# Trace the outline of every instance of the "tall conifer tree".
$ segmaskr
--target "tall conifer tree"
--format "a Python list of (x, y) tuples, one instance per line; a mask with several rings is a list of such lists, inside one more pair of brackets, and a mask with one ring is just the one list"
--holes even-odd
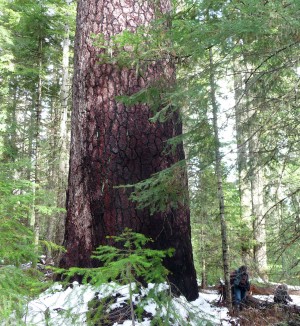
[[(183, 147), (181, 143), (172, 151), (166, 147), (167, 141), (173, 137), (181, 134), (181, 124), (177, 113), (172, 113), (170, 118), (165, 122), (149, 122), (152, 112), (148, 104), (127, 105), (116, 102), (115, 96), (134, 94), (149, 86), (163, 89), (176, 80), (174, 66), (168, 58), (150, 61), (139, 71), (114, 64), (101, 62), (99, 55), (104, 52), (96, 47), (93, 40), (93, 35), (103, 35), (105, 42), (109, 42), (111, 38), (125, 30), (134, 33), (139, 26), (148, 25), (160, 15), (167, 15), (170, 10), (170, 0), (160, 1), (102, 1), (82, 0), (78, 2), (77, 27), (75, 46), (75, 66), (73, 86), (73, 103), (70, 172), (67, 205), (67, 219), (65, 241), (67, 252), (60, 264), (65, 267), (78, 266), (93, 266), (93, 261), (89, 258), (92, 252), (98, 245), (106, 243), (106, 236), (120, 234), (126, 226), (153, 238), (153, 245), (157, 250), (172, 247), (176, 250), (174, 257), (165, 261), (165, 265), (170, 271), (170, 280), (190, 300), (195, 299), (198, 295), (191, 243), (189, 210), (186, 204), (181, 204), (175, 209), (171, 207), (164, 212), (156, 212), (151, 216), (147, 208), (138, 210), (135, 204), (128, 199), (132, 190), (115, 187), (126, 184), (134, 184), (148, 178), (152, 175), (171, 166), (184, 158)], [(175, 176), (180, 197), (188, 190), (185, 171), (181, 171)]]

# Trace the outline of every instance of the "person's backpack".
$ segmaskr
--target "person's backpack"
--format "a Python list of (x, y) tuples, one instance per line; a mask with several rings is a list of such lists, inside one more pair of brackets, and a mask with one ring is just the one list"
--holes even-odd
[(237, 274), (237, 271), (235, 270), (231, 272), (230, 275), (230, 285), (233, 285)]

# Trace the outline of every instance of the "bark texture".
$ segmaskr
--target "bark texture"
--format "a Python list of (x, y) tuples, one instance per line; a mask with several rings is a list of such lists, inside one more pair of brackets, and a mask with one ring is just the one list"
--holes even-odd
[[(62, 267), (79, 266), (92, 266), (97, 263), (89, 258), (92, 251), (101, 244), (106, 243), (106, 235), (118, 235), (127, 227), (151, 237), (154, 241), (154, 247), (158, 249), (173, 247), (176, 251), (175, 256), (165, 262), (165, 266), (171, 271), (170, 279), (189, 300), (195, 299), (198, 295), (191, 243), (189, 209), (185, 207), (151, 216), (147, 210), (137, 210), (134, 204), (128, 199), (131, 190), (114, 186), (136, 183), (184, 158), (183, 147), (179, 145), (174, 153), (165, 154), (166, 140), (181, 133), (181, 125), (176, 114), (166, 123), (150, 123), (151, 109), (145, 104), (129, 106), (116, 102), (115, 95), (130, 95), (153, 83), (161, 82), (168, 83), (174, 82), (175, 76), (174, 66), (168, 60), (154, 61), (145, 67), (142, 75), (136, 75), (136, 69), (121, 68), (116, 65), (101, 63), (99, 56), (100, 50), (95, 47), (92, 40), (92, 34), (102, 33), (106, 40), (126, 29), (134, 32), (139, 25), (145, 25), (155, 18), (156, 12), (165, 13), (170, 9), (170, 1), (113, 0), (109, 1), (93, 0), (80, 0), (78, 4), (73, 91), (72, 133), (71, 142), (69, 182), (67, 201), (67, 215), (65, 241), (67, 252), (60, 263)], [(182, 179), (182, 191), (186, 191), (187, 179), (185, 174), (178, 177)]]

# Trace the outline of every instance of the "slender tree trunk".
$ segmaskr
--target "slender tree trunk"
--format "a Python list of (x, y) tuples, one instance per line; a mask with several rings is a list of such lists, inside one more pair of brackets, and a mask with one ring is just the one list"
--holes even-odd
[(208, 217), (206, 213), (202, 214), (204, 215), (201, 215), (200, 229), (199, 234), (200, 241), (200, 245), (199, 252), (200, 250), (200, 255), (199, 259), (201, 264), (201, 288), (205, 289), (207, 286), (207, 272), (206, 263), (207, 265), (206, 258), (206, 251), (207, 241), (204, 229), (204, 226), (207, 221)]
[(248, 266), (251, 266), (253, 261), (252, 246), (251, 241), (253, 232), (252, 223), (252, 214), (251, 207), (252, 209), (251, 196), (251, 185), (249, 179), (249, 144), (248, 139), (249, 135), (248, 128), (248, 124), (247, 95), (243, 82), (244, 76), (242, 67), (238, 63), (236, 59), (233, 63), (234, 79), (235, 105), (235, 124), (237, 148), (237, 161), (239, 185), (240, 201), (240, 215), (243, 223), (240, 234), (242, 257), (243, 263)]
[(65, 36), (63, 42), (63, 48), (62, 71), (61, 99), (62, 113), (61, 112), (60, 126), (60, 150), (59, 169), (61, 177), (62, 188), (66, 190), (66, 178), (68, 170), (68, 123), (69, 99), (70, 89), (69, 82), (70, 84), (69, 75), (69, 49), (70, 45), (69, 32), (69, 26), (67, 23), (65, 26)]
[(266, 238), (266, 223), (264, 213), (264, 204), (263, 200), (264, 196), (263, 192), (264, 182), (264, 175), (262, 169), (260, 165), (259, 154), (259, 140), (257, 131), (254, 122), (254, 128), (252, 127), (251, 137), (249, 141), (250, 163), (252, 173), (251, 180), (251, 193), (252, 205), (253, 227), (253, 231), (255, 244), (253, 249), (255, 265), (256, 265), (257, 273), (266, 281), (268, 281), (267, 270), (267, 261)]
[[(137, 210), (135, 205), (128, 199), (132, 190), (115, 187), (124, 184), (134, 184), (171, 165), (184, 158), (182, 143), (172, 152), (164, 152), (167, 140), (181, 133), (181, 124), (176, 113), (165, 123), (148, 121), (152, 115), (148, 104), (138, 104), (129, 106), (116, 102), (115, 95), (131, 95), (150, 85), (161, 82), (160, 87), (164, 88), (175, 81), (175, 72), (173, 64), (166, 58), (147, 64), (142, 74), (137, 74), (136, 69), (122, 68), (112, 64), (101, 63), (99, 56), (100, 51), (93, 44), (92, 35), (102, 33), (106, 40), (126, 29), (134, 32), (139, 25), (145, 25), (155, 18), (156, 12), (167, 13), (170, 9), (170, 1), (115, 1), (95, 2), (91, 0), (80, 0), (78, 4), (73, 89), (73, 102), (69, 183), (67, 201), (67, 218), (65, 240), (67, 251), (61, 262), (61, 266), (93, 266), (94, 262), (90, 258), (91, 253), (98, 245), (106, 243), (106, 236), (119, 234), (127, 227), (151, 237), (154, 241), (153, 246), (158, 249), (173, 247), (176, 251), (174, 257), (165, 260), (165, 266), (171, 271), (170, 280), (190, 301), (198, 297), (198, 292), (192, 252), (189, 208), (182, 205), (163, 213), (156, 213), (151, 217), (147, 209)], [(185, 172), (178, 176), (182, 183), (182, 192), (187, 191), (187, 178)]]
[[(61, 95), (61, 106), (62, 108), (60, 120), (59, 145), (60, 152), (59, 153), (59, 162), (58, 185), (57, 203), (58, 207), (65, 208), (66, 199), (67, 183), (69, 164), (69, 139), (70, 130), (68, 122), (69, 104), (70, 93), (71, 87), (70, 88), (69, 67), (69, 51), (70, 45), (69, 26), (67, 23), (65, 26), (65, 34), (63, 42), (62, 76)], [(56, 243), (62, 244), (64, 236), (66, 215), (65, 213), (59, 213), (57, 217), (56, 226)]]
[(32, 152), (33, 170), (33, 174), (31, 179), (33, 186), (33, 195), (32, 208), (31, 225), (34, 229), (35, 245), (37, 251), (38, 246), (39, 242), (40, 228), (40, 224), (39, 215), (36, 208), (37, 201), (36, 194), (36, 189), (39, 183), (39, 165), (40, 155), (39, 151), (40, 133), (41, 118), (42, 108), (42, 63), (43, 65), (42, 58), (42, 51), (43, 41), (40, 37), (38, 48), (39, 71), (37, 89), (37, 98), (35, 104), (35, 113), (34, 132)]
[[(53, 192), (57, 189), (58, 185), (57, 160), (58, 150), (57, 138), (58, 128), (57, 123), (58, 117), (57, 119), (59, 109), (57, 103), (57, 98), (56, 94), (50, 98), (50, 110), (51, 124), (48, 130), (50, 135), (49, 138), (50, 155), (49, 156), (47, 170), (47, 183), (50, 191)], [(55, 236), (56, 214), (51, 214), (43, 223), (43, 230), (45, 230), (45, 237), (47, 241), (54, 242)], [(46, 253), (47, 259), (52, 257), (52, 252), (51, 247), (48, 246), (46, 249)]]
[[(263, 190), (264, 177), (259, 156), (259, 135), (255, 105), (257, 101), (251, 98), (255, 93), (255, 89), (252, 89), (251, 84), (247, 85), (243, 85), (243, 80), (247, 75), (241, 72), (249, 70), (245, 65), (244, 70), (235, 61), (234, 65), (235, 77), (234, 75), (235, 88), (235, 97), (236, 103), (235, 107), (236, 121), (236, 128), (238, 152), (238, 165), (241, 205), (241, 215), (246, 227), (252, 230), (254, 245), (247, 244), (248, 240), (244, 240), (244, 245), (242, 245), (243, 259), (245, 264), (252, 266), (260, 276), (267, 280), (266, 230), (264, 213)], [(242, 234), (243, 239), (249, 239), (249, 232), (246, 228)], [(253, 249), (252, 254), (249, 249)]]
[(222, 243), (223, 264), (225, 283), (226, 295), (226, 299), (229, 304), (231, 304), (231, 288), (230, 283), (229, 256), (228, 250), (229, 252), (227, 233), (227, 228), (225, 216), (225, 210), (224, 197), (222, 175), (221, 157), (220, 150), (221, 144), (220, 146), (218, 123), (218, 106), (216, 98), (216, 92), (215, 73), (212, 48), (209, 49), (210, 71), (210, 79), (211, 99), (213, 115), (213, 125), (215, 141), (215, 168), (217, 179), (217, 191), (219, 202), (219, 214), (221, 227)]
[[(68, 121), (70, 89), (69, 70), (69, 49), (70, 45), (69, 30), (69, 24), (66, 22), (64, 30), (65, 33), (62, 45), (62, 63), (61, 68), (57, 73), (57, 84), (60, 85), (60, 99), (58, 100), (56, 96), (52, 99), (52, 108), (51, 112), (52, 120), (52, 138), (51, 151), (53, 158), (51, 159), (52, 167), (50, 175), (51, 178), (48, 182), (52, 190), (56, 192), (56, 204), (58, 208), (65, 208), (68, 170), (69, 146), (69, 128)], [(47, 222), (47, 232), (46, 236), (47, 240), (62, 245), (64, 236), (66, 215), (65, 212), (58, 212), (50, 216)], [(51, 248), (47, 248), (47, 257), (58, 262), (61, 258), (59, 254), (54, 256), (53, 257)]]
[(12, 77), (11, 85), (9, 89), (9, 95), (11, 99), (11, 105), (8, 106), (6, 121), (6, 127), (5, 136), (3, 140), (4, 144), (3, 148), (5, 149), (2, 154), (2, 160), (5, 162), (14, 162), (17, 156), (18, 151), (17, 140), (17, 107), (18, 89), (18, 85), (16, 81)]
[(202, 269), (201, 276), (201, 288), (205, 289), (206, 287), (207, 289), (207, 281), (206, 264), (206, 260), (204, 256), (202, 256), (201, 259), (201, 265)]

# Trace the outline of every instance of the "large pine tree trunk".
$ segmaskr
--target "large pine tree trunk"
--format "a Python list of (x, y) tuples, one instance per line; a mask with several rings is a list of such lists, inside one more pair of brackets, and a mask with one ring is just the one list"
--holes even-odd
[[(155, 82), (164, 79), (166, 84), (174, 82), (175, 74), (173, 65), (166, 59), (150, 63), (141, 75), (136, 75), (136, 69), (120, 68), (116, 65), (102, 63), (98, 56), (99, 50), (95, 48), (91, 36), (102, 32), (106, 39), (126, 29), (133, 31), (140, 25), (145, 25), (155, 18), (156, 11), (164, 13), (170, 9), (169, 0), (161, 1), (104, 1), (80, 0), (78, 4), (74, 75), (71, 149), (69, 182), (67, 204), (67, 218), (65, 240), (67, 251), (61, 262), (61, 266), (94, 266), (89, 254), (97, 247), (106, 242), (106, 236), (119, 234), (127, 227), (151, 237), (155, 240), (154, 247), (161, 249), (172, 247), (176, 250), (175, 256), (164, 263), (171, 272), (170, 279), (189, 300), (195, 299), (198, 295), (191, 243), (189, 208), (182, 206), (164, 213), (156, 213), (151, 217), (147, 209), (137, 210), (135, 205), (129, 200), (130, 190), (113, 187), (120, 185), (136, 183), (184, 158), (183, 148), (180, 144), (172, 154), (163, 152), (167, 140), (181, 133), (181, 125), (176, 114), (166, 123), (150, 123), (151, 109), (145, 104), (129, 106), (116, 102), (115, 95), (130, 95)], [(182, 189), (186, 192), (187, 180), (185, 173), (179, 177), (182, 181)]]

